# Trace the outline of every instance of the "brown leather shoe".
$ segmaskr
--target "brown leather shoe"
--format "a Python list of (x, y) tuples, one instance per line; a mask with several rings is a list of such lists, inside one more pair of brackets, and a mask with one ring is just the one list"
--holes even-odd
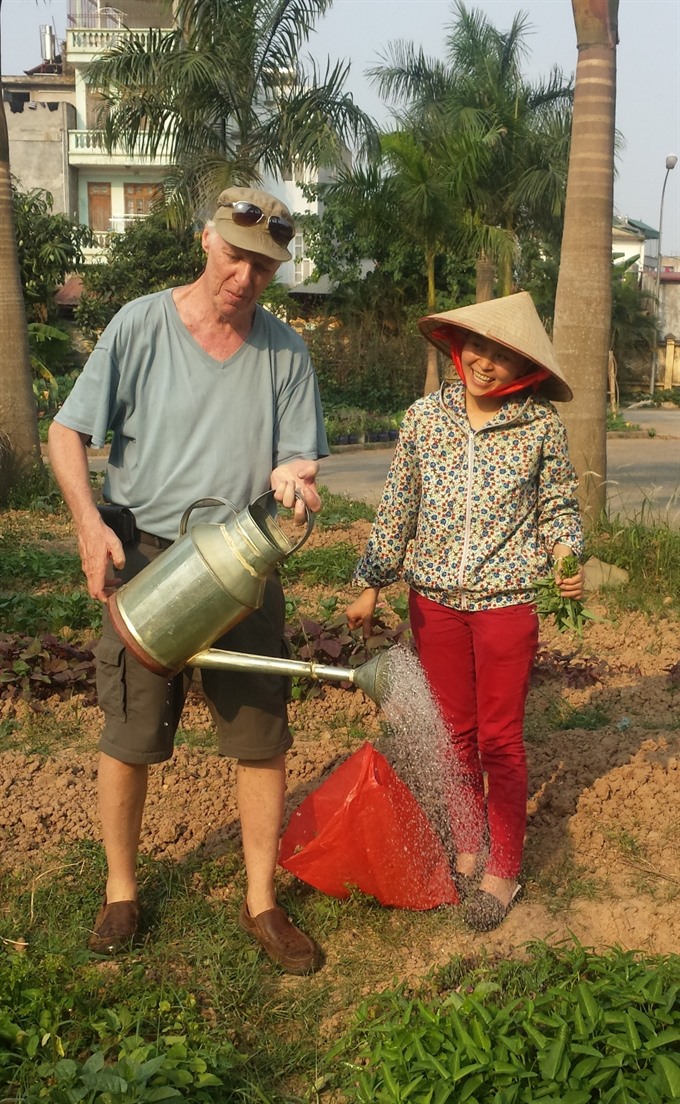
[(301, 975), (316, 972), (323, 964), (323, 952), (317, 943), (294, 925), (283, 908), (277, 906), (252, 917), (244, 899), (239, 918), (239, 925), (242, 930), (258, 941), (270, 958), (289, 973)]
[(88, 948), (95, 953), (104, 954), (112, 954), (130, 949), (137, 940), (139, 923), (139, 908), (136, 901), (122, 901), (109, 904), (105, 900), (95, 920), (94, 929), (88, 941)]

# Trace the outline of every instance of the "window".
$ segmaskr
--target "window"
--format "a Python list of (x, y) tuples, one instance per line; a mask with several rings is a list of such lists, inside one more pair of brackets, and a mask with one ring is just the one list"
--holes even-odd
[(124, 210), (126, 218), (132, 219), (146, 216), (151, 212), (153, 205), (162, 195), (162, 183), (125, 183), (124, 188)]

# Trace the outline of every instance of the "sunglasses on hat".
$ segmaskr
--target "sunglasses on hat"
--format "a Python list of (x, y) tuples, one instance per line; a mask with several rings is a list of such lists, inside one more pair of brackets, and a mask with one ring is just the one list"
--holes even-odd
[(266, 228), (274, 242), (281, 247), (286, 247), (294, 235), (295, 229), (292, 223), (283, 217), (276, 215), (266, 215), (259, 206), (244, 200), (233, 202), (223, 202), (218, 205), (222, 207), (232, 208), (232, 220), (236, 226), (251, 228), (266, 220)]

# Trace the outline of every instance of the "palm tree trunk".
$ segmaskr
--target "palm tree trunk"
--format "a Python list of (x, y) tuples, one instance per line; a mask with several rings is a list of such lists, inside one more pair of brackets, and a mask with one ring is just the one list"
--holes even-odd
[(572, 0), (578, 48), (571, 140), (560, 270), (557, 287), (553, 338), (556, 355), (574, 392), (574, 401), (564, 408), (564, 420), (568, 430), (571, 456), (579, 478), (580, 496), (586, 524), (593, 525), (606, 508), (606, 433), (607, 387), (612, 305), (611, 270), (616, 82), (616, 45), (618, 41), (618, 0)]
[[(439, 389), (440, 381), (437, 349), (428, 341), (426, 350), (427, 356), (426, 371), (423, 394), (426, 395)], [(428, 289), (428, 312), (434, 312), (436, 305), (435, 262), (435, 251), (428, 249), (426, 253), (426, 262)]]
[(17, 253), (9, 159), (9, 142), (4, 103), (0, 100), (0, 332), (2, 339), (0, 343), (0, 503), (4, 502), (12, 488), (36, 467), (42, 467), (35, 400), (33, 395), (26, 320)]
[(495, 272), (493, 262), (483, 253), (478, 256), (476, 263), (476, 302), (479, 303), (488, 301), (494, 298), (493, 289)]

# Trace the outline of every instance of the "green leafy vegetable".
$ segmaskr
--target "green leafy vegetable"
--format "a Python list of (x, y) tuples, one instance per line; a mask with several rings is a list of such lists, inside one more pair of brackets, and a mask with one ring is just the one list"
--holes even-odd
[[(582, 601), (565, 597), (560, 591), (554, 574), (552, 572), (548, 577), (540, 579), (535, 582), (537, 612), (541, 618), (552, 617), (557, 628), (561, 632), (570, 631), (581, 637), (587, 620), (596, 620), (596, 616), (584, 606)], [(570, 578), (579, 571), (579, 562), (576, 556), (570, 554), (559, 561), (561, 577)]]

